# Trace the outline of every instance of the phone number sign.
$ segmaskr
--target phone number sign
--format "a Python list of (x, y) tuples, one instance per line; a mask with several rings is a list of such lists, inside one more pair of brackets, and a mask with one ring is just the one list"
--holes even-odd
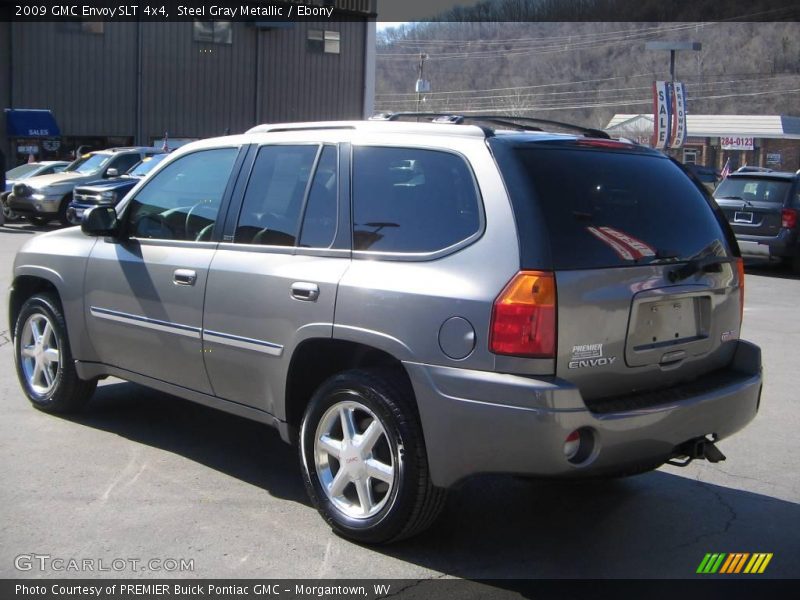
[(720, 138), (721, 148), (724, 150), (754, 150), (754, 137), (732, 136), (724, 136)]

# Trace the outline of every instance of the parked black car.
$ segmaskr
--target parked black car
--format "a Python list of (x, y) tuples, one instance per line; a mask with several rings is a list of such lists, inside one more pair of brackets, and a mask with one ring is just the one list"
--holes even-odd
[(790, 265), (794, 271), (800, 273), (800, 225), (797, 220), (800, 209), (800, 173), (780, 172), (763, 169), (757, 171), (740, 169), (719, 184), (714, 194), (715, 199), (725, 214), (734, 231), (743, 255), (768, 257), (780, 260)]
[(67, 218), (71, 224), (80, 224), (85, 211), (97, 205), (115, 205), (148, 173), (168, 155), (164, 153), (145, 157), (142, 161), (136, 164), (126, 173), (116, 178), (99, 180), (75, 188), (72, 200), (67, 209)]

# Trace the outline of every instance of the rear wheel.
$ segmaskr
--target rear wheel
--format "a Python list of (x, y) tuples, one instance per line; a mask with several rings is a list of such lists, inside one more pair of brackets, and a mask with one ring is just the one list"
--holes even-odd
[(24, 303), (15, 323), (14, 343), (15, 359), (19, 381), (27, 397), (35, 407), (46, 412), (61, 413), (76, 412), (82, 408), (94, 392), (97, 380), (84, 381), (78, 377), (70, 351), (65, 320), (58, 300), (52, 294), (39, 294), (31, 297)]
[(384, 543), (412, 536), (430, 526), (443, 507), (446, 491), (433, 486), (430, 480), (423, 437), (408, 384), (394, 372), (381, 370), (352, 370), (330, 378), (315, 392), (303, 419), (300, 436), (300, 453), (305, 485), (312, 500), (321, 515), (338, 534), (362, 543)]

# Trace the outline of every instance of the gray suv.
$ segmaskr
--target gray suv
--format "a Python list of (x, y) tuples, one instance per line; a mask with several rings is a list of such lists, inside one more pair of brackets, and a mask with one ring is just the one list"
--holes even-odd
[(397, 122), (393, 114), (380, 121), (262, 125), (245, 134), (195, 142), (169, 156), (117, 206), (88, 210), (81, 227), (38, 235), (16, 255), (9, 307), (19, 381), (32, 405), (47, 412), (80, 410), (104, 376), (119, 377), (276, 427), (285, 441), (297, 444), (307, 491), (323, 517), (337, 533), (364, 543), (386, 542), (413, 535), (431, 524), (443, 506), (446, 490), (473, 474), (501, 472), (533, 477), (619, 476), (698, 459), (724, 460), (715, 443), (744, 427), (758, 411), (762, 384), (760, 348), (739, 339), (744, 287), (742, 263), (730, 228), (703, 188), (670, 159), (654, 151), (601, 137), (599, 132), (546, 133), (525, 121), (485, 117), (481, 124)]

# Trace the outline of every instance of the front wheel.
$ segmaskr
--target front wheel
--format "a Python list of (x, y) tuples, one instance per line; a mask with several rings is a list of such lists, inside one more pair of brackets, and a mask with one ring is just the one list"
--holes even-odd
[(8, 195), (0, 196), (0, 205), (2, 209), (2, 213), (3, 219), (7, 222), (14, 222), (19, 219), (19, 215), (7, 206), (7, 201)]
[(97, 380), (84, 381), (78, 377), (70, 351), (65, 320), (59, 302), (53, 295), (44, 293), (32, 296), (24, 303), (15, 323), (14, 342), (15, 361), (19, 381), (27, 397), (35, 407), (46, 412), (59, 413), (76, 412), (82, 408), (94, 392)]
[(312, 501), (322, 516), (336, 532), (355, 541), (365, 543), (383, 543), (413, 536), (431, 525), (443, 507), (446, 491), (431, 485), (423, 436), (408, 384), (396, 372), (381, 370), (352, 370), (330, 378), (314, 394), (303, 419), (300, 436), (300, 453), (305, 485)]

